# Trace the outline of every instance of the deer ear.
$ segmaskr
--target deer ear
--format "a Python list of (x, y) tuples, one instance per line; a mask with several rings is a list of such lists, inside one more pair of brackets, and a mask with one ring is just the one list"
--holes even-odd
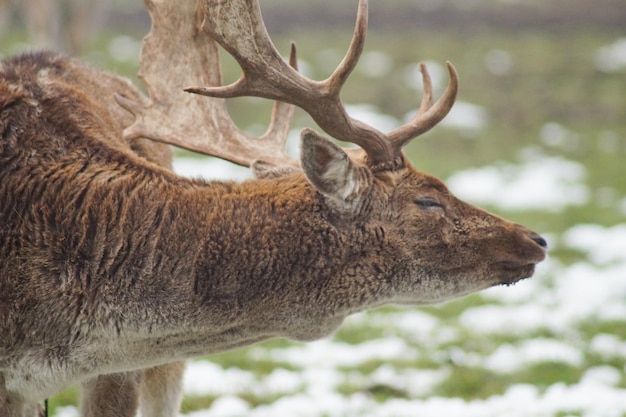
[(252, 170), (254, 177), (258, 179), (272, 179), (291, 174), (297, 172), (301, 171), (296, 168), (288, 166), (281, 166), (270, 163), (265, 161), (259, 160), (254, 160), (250, 166)]
[(308, 180), (320, 193), (338, 202), (344, 202), (355, 198), (367, 183), (367, 176), (363, 175), (344, 151), (328, 139), (309, 129), (303, 129), (301, 136), (301, 164)]

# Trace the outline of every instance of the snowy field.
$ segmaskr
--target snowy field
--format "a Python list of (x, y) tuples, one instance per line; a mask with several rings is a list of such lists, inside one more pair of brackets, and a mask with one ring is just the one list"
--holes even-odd
[[(591, 223), (570, 225), (564, 233), (547, 233), (550, 251), (576, 254), (573, 261), (553, 255), (540, 265), (534, 278), (510, 287), (498, 287), (441, 306), (418, 309), (383, 308), (350, 317), (334, 337), (306, 344), (277, 341), (189, 363), (185, 379), (185, 406), (181, 415), (197, 417), (422, 417), (626, 417), (626, 195), (614, 196), (623, 221), (608, 227)], [(455, 194), (465, 200), (496, 211), (560, 213), (564, 209), (586, 204), (597, 195), (588, 183), (588, 168), (575, 161), (544, 153), (539, 146), (520, 150), (516, 163), (495, 163), (480, 168), (456, 172), (445, 180)], [(215, 160), (178, 158), (174, 169), (185, 176), (243, 180), (249, 177), (248, 170)], [(488, 119), (486, 110), (469, 103), (461, 103), (450, 116), (447, 128), (479, 129)], [(617, 71), (626, 66), (626, 39), (619, 39), (596, 53), (596, 67), (602, 71)], [(552, 148), (567, 145), (567, 130), (556, 122), (546, 124), (536, 142)], [(350, 111), (365, 120), (375, 119), (383, 126), (396, 122), (365, 106), (353, 106)], [(505, 71), (508, 61), (499, 54), (493, 55), (494, 71)], [(75, 407), (58, 407), (56, 417), (73, 417), (78, 415)], [(292, 132), (292, 142), (297, 143), (297, 132)]]

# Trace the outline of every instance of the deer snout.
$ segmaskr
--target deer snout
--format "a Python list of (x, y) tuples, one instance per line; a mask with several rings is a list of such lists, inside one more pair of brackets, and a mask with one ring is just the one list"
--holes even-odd
[(500, 284), (509, 285), (523, 279), (531, 277), (534, 273), (536, 265), (545, 259), (548, 244), (546, 240), (538, 234), (520, 225), (512, 224), (513, 230), (509, 229), (513, 238), (510, 242), (512, 246), (500, 253), (500, 260), (496, 263), (498, 270), (497, 276)]
[(536, 264), (544, 260), (546, 255), (548, 245), (546, 240), (539, 234), (520, 225), (516, 225), (521, 231), (524, 236), (525, 243), (522, 248), (526, 248), (522, 252), (523, 256), (526, 257), (528, 262)]
[(542, 249), (547, 250), (548, 245), (546, 240), (541, 236), (537, 233), (531, 232), (529, 236), (529, 238), (542, 248)]

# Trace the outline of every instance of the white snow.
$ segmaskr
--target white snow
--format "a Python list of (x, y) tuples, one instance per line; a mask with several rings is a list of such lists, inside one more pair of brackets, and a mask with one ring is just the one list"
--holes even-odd
[(193, 417), (204, 417), (208, 415), (211, 417), (239, 417), (247, 415), (251, 407), (246, 401), (236, 396), (226, 395), (215, 400), (212, 404), (210, 410), (210, 414), (203, 410), (190, 413), (186, 416)]
[(135, 62), (139, 54), (141, 46), (141, 41), (126, 35), (120, 35), (113, 38), (108, 45), (108, 51), (110, 56), (115, 60), (119, 62)]
[(464, 326), (479, 334), (501, 334), (524, 335), (546, 326), (546, 310), (535, 305), (521, 304), (523, 305), (494, 305), (492, 304), (468, 309), (459, 316), (459, 322)]
[(552, 339), (547, 339), (537, 338), (525, 341), (519, 345), (514, 345), (506, 344), (502, 345), (491, 355), (485, 359), (485, 368), (500, 373), (508, 373), (518, 371), (531, 365), (543, 362), (559, 362), (571, 365), (576, 367), (581, 365), (583, 360), (583, 354), (579, 349), (566, 343)]
[(317, 368), (328, 368), (356, 366), (363, 363), (379, 360), (401, 359), (412, 360), (416, 359), (416, 352), (408, 346), (404, 339), (396, 338), (384, 338), (365, 342), (354, 345), (336, 342), (331, 339), (325, 339), (288, 348), (267, 350), (258, 349), (258, 357), (267, 354), (266, 358), (285, 363), (293, 366)]
[(240, 166), (221, 159), (205, 157), (194, 158), (192, 157), (180, 157), (174, 159), (173, 167), (175, 172), (181, 175), (192, 178), (203, 178), (209, 180), (222, 180), (220, 181), (234, 180), (239, 181), (251, 178), (253, 177), (249, 168)]
[(391, 71), (393, 67), (393, 63), (389, 55), (381, 51), (367, 51), (361, 56), (359, 65), (357, 67), (358, 71), (368, 77), (373, 78), (380, 78), (388, 75)]
[(580, 141), (578, 135), (557, 122), (550, 122), (543, 125), (539, 133), (539, 140), (545, 145), (554, 148), (570, 151), (576, 150), (579, 146)]
[(621, 340), (619, 337), (611, 334), (602, 333), (593, 337), (589, 345), (589, 351), (596, 354), (600, 355), (603, 359), (608, 360), (614, 358), (626, 359), (626, 341)]
[(488, 115), (485, 108), (474, 104), (459, 100), (455, 102), (454, 106), (448, 114), (439, 125), (459, 130), (471, 138), (478, 134), (480, 130), (484, 128), (488, 121)]
[(450, 189), (459, 197), (473, 203), (487, 205), (507, 210), (543, 210), (553, 212), (560, 212), (567, 206), (584, 204), (588, 201), (590, 192), (587, 186), (581, 184), (587, 173), (583, 166), (575, 162), (560, 157), (536, 155), (528, 157), (519, 165), (505, 164), (483, 167), (459, 172), (454, 174), (446, 181)]
[(619, 261), (626, 261), (626, 223), (608, 228), (599, 225), (589, 224), (584, 224), (576, 225), (571, 228), (563, 235), (563, 239), (566, 246), (587, 253), (588, 257), (594, 264), (603, 265)]
[(388, 132), (398, 127), (399, 125), (399, 121), (391, 116), (383, 114), (374, 106), (367, 104), (346, 104), (345, 107), (348, 114), (355, 119), (364, 121), (369, 125), (383, 132)]
[(500, 76), (504, 75), (509, 73), (513, 67), (513, 60), (510, 54), (506, 51), (499, 49), (494, 49), (487, 52), (484, 59), (485, 66), (492, 74)]
[(55, 416), (58, 417), (77, 417), (79, 416), (79, 412), (77, 408), (72, 406), (64, 406), (56, 409), (56, 412)]
[(597, 50), (594, 60), (597, 69), (608, 73), (620, 71), (626, 69), (626, 36), (615, 40), (612, 44), (604, 46)]
[(229, 395), (247, 391), (253, 388), (257, 382), (253, 374), (236, 368), (232, 368), (224, 370), (220, 366), (204, 360), (193, 362), (192, 366), (189, 366), (184, 375), (184, 388), (186, 393), (196, 395)]

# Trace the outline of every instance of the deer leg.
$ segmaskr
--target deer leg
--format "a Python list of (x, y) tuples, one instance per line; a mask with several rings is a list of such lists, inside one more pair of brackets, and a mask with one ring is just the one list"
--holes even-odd
[(39, 405), (34, 405), (28, 404), (21, 400), (21, 398), (16, 398), (8, 394), (7, 391), (0, 387), (0, 416), (5, 417), (43, 417), (43, 408)]
[(138, 407), (139, 387), (141, 379), (141, 371), (105, 375), (101, 375), (87, 381), (82, 384), (82, 391), (81, 412), (83, 417), (135, 417)]
[(185, 366), (185, 362), (173, 362), (167, 364), (151, 368), (144, 370), (141, 383), (140, 402), (141, 415), (145, 417), (174, 417), (178, 415), (183, 394), (183, 377)]

